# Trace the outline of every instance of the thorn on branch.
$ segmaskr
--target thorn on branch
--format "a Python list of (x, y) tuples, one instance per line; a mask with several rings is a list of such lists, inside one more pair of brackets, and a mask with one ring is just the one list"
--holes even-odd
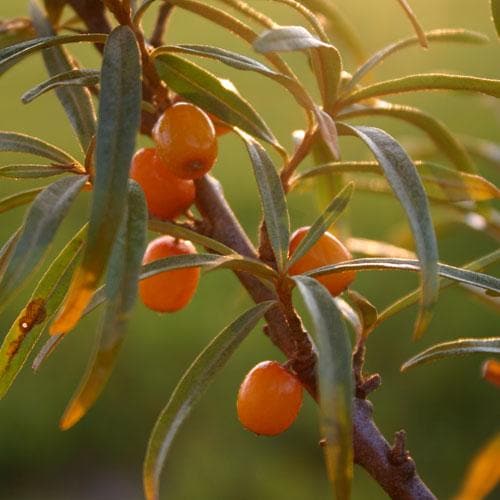
[(408, 478), (410, 478), (414, 476), (416, 472), (416, 467), (414, 462), (410, 455), (409, 451), (406, 448), (406, 433), (403, 429), (395, 433), (394, 443), (389, 452), (388, 458), (391, 464), (398, 467), (402, 476)]
[(356, 389), (356, 397), (361, 399), (365, 399), (369, 394), (380, 387), (381, 383), (381, 378), (379, 374), (373, 374), (361, 380), (361, 383), (357, 384)]

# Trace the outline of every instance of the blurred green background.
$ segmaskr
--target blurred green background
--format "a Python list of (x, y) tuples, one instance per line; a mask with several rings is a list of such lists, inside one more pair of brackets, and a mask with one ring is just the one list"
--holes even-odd
[[(27, 365), (0, 406), (0, 498), (22, 500), (138, 500), (142, 497), (141, 470), (147, 439), (157, 416), (184, 370), (213, 336), (251, 303), (228, 270), (205, 275), (194, 300), (187, 309), (173, 315), (157, 315), (137, 304), (129, 330), (129, 334), (114, 374), (100, 401), (75, 428), (63, 434), (56, 425), (79, 379), (92, 348), (99, 312), (84, 320), (35, 377)], [(408, 431), (408, 445), (423, 477), (439, 498), (449, 498), (457, 491), (469, 459), (496, 429), (500, 420), (499, 392), (480, 379), (481, 357), (448, 360), (401, 375), (398, 368), (403, 361), (432, 344), (457, 337), (498, 335), (498, 321), (494, 311), (458, 289), (443, 293), (427, 336), (416, 345), (411, 340), (414, 308), (392, 319), (374, 333), (368, 344), (367, 370), (380, 372), (384, 384), (373, 396), (376, 422), (387, 437), (403, 427)], [(297, 421), (287, 433), (272, 439), (258, 438), (241, 428), (235, 414), (235, 397), (240, 381), (254, 364), (265, 359), (283, 359), (257, 328), (217, 379), (178, 436), (162, 477), (162, 498), (219, 500), (330, 499), (319, 443), (315, 405), (307, 398)], [(425, 29), (462, 26), (489, 34), (492, 43), (481, 47), (435, 44), (427, 52), (415, 47), (391, 58), (374, 75), (379, 79), (420, 71), (445, 70), (500, 78), (499, 46), (491, 24), (488, 0), (437, 0), (433, 2), (413, 2)], [(78, 148), (55, 95), (51, 92), (25, 107), (18, 98), (25, 91), (46, 78), (40, 55), (33, 55), (0, 79), (0, 129), (33, 134), (79, 155)], [(500, 133), (500, 105), (492, 99), (461, 94), (434, 93), (395, 97), (393, 102), (414, 104), (444, 120), (452, 130), (499, 142)], [(257, 75), (236, 72), (215, 63), (205, 64), (219, 75), (232, 79), (243, 95), (253, 102), (286, 147), (291, 146), (290, 131), (304, 126), (302, 113), (279, 87)], [(220, 159), (214, 171), (223, 184), (230, 203), (253, 238), (260, 213), (250, 165), (240, 141), (230, 135), (220, 139)], [(338, 0), (338, 4), (361, 35), (365, 48), (370, 52), (412, 32), (408, 22), (394, 1)], [(356, 193), (347, 217), (354, 236), (404, 241), (405, 220), (401, 208), (387, 196)], [(212, 44), (251, 54), (246, 45), (193, 15), (175, 12), (170, 26), (169, 41)], [(441, 260), (459, 265), (496, 248), (496, 242), (457, 224), (440, 237)], [(360, 273), (354, 287), (382, 308), (417, 284), (417, 277), (401, 273)], [(293, 228), (312, 222), (317, 213), (313, 197), (307, 192), (290, 196)], [(89, 196), (84, 193), (59, 232), (52, 256), (88, 214)], [(356, 467), (353, 499), (385, 499), (384, 493), (362, 469)], [(269, 1), (250, 1), (286, 25), (302, 22), (290, 9)], [(0, 242), (4, 242), (23, 219), (23, 208), (0, 215)], [(34, 282), (20, 293), (0, 318), (0, 331), (6, 332), (29, 293)], [(364, 122), (383, 127), (398, 137), (421, 134), (395, 121), (378, 119)], [(0, 18), (27, 15), (27, 1), (0, 2)], [(97, 68), (99, 63), (92, 47), (70, 47), (87, 67)], [(310, 89), (314, 86), (303, 55), (287, 56)], [(368, 154), (350, 139), (342, 143), (344, 158), (369, 159)], [(1, 197), (33, 186), (28, 181), (1, 180)], [(498, 172), (479, 163), (483, 175), (498, 182)], [(1, 154), (0, 164), (8, 164), (15, 155)], [(354, 69), (352, 58), (346, 56), (346, 70)], [(151, 27), (152, 8), (145, 26)]]

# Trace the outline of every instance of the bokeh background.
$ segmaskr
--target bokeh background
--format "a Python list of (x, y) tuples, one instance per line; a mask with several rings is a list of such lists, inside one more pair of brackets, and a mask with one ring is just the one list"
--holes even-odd
[[(64, 433), (56, 425), (84, 369), (94, 341), (99, 312), (84, 320), (35, 376), (27, 365), (0, 405), (0, 499), (33, 500), (138, 500), (142, 498), (141, 471), (147, 439), (157, 416), (184, 370), (214, 335), (251, 303), (228, 270), (205, 275), (190, 307), (174, 315), (157, 315), (137, 304), (116, 370), (100, 401), (76, 427)], [(374, 333), (368, 344), (367, 369), (381, 373), (384, 386), (372, 395), (377, 423), (388, 438), (402, 427), (408, 431), (408, 445), (422, 475), (439, 498), (451, 498), (461, 482), (469, 459), (498, 427), (500, 419), (499, 392), (480, 379), (481, 356), (444, 361), (400, 375), (400, 363), (431, 344), (460, 337), (498, 335), (498, 321), (494, 310), (456, 288), (442, 294), (433, 322), (425, 338), (417, 344), (411, 341), (414, 308), (392, 319)], [(320, 450), (316, 407), (307, 398), (297, 421), (289, 431), (274, 439), (258, 438), (240, 428), (235, 411), (235, 397), (240, 381), (254, 364), (265, 359), (283, 359), (257, 328), (221, 373), (178, 436), (162, 477), (162, 499), (247, 500), (302, 500), (331, 498)], [(391, 58), (374, 73), (378, 79), (420, 71), (445, 70), (500, 78), (499, 47), (490, 18), (488, 0), (440, 0), (432, 2), (412, 2), (425, 28), (465, 27), (489, 34), (492, 43), (482, 47), (436, 44), (426, 51), (415, 47)], [(78, 147), (55, 95), (51, 92), (25, 107), (19, 95), (46, 78), (40, 55), (33, 55), (0, 79), (0, 128), (36, 135), (77, 155)], [(500, 105), (491, 99), (463, 94), (434, 93), (395, 97), (393, 102), (410, 103), (438, 116), (454, 131), (498, 142), (500, 137)], [(236, 72), (218, 64), (201, 62), (222, 77), (230, 78), (263, 115), (287, 148), (291, 145), (290, 131), (303, 127), (303, 115), (281, 88), (257, 75)], [(242, 144), (230, 134), (220, 140), (220, 158), (214, 172), (223, 183), (227, 197), (250, 234), (255, 238), (259, 210), (250, 165)], [(357, 192), (346, 217), (353, 235), (409, 245), (403, 211), (390, 197)], [(408, 22), (394, 1), (338, 0), (338, 4), (360, 34), (367, 52), (412, 33)], [(168, 41), (213, 44), (250, 54), (248, 47), (207, 22), (187, 13), (175, 12), (170, 25)], [(458, 224), (443, 230), (439, 241), (442, 261), (461, 264), (496, 248), (493, 240)], [(360, 273), (354, 286), (381, 308), (417, 285), (417, 278), (404, 273)], [(290, 196), (293, 227), (313, 222), (318, 207), (310, 192)], [(89, 195), (83, 194), (56, 237), (52, 256), (88, 214)], [(386, 499), (383, 492), (361, 468), (356, 468), (353, 499)], [(269, 1), (250, 1), (285, 25), (303, 22), (289, 9)], [(0, 332), (6, 332), (33, 286), (34, 281), (15, 298), (0, 318)], [(417, 131), (391, 120), (363, 120), (385, 128), (398, 137), (427, 140)], [(24, 207), (0, 216), (0, 242), (4, 242), (23, 219)], [(26, 15), (28, 1), (0, 2), (0, 18)], [(297, 54), (286, 57), (312, 90), (313, 85), (304, 56)], [(88, 68), (98, 68), (99, 60), (91, 47), (70, 47)], [(0, 180), (1, 197), (34, 186), (30, 181)], [(369, 159), (367, 153), (350, 139), (342, 143), (344, 158)], [(479, 163), (483, 175), (498, 182), (498, 171)], [(15, 155), (1, 154), (0, 164), (8, 164)], [(346, 54), (346, 69), (353, 70), (355, 62)], [(153, 8), (145, 25), (151, 27)], [(498, 489), (489, 498), (500, 498)]]

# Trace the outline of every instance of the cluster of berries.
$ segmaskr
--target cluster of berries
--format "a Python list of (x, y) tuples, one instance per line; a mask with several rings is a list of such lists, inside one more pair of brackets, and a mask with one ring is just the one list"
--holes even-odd
[[(143, 188), (150, 214), (163, 220), (172, 220), (185, 213), (194, 202), (196, 195), (194, 180), (203, 176), (214, 166), (217, 156), (217, 136), (227, 132), (229, 128), (194, 105), (183, 102), (176, 102), (163, 113), (154, 127), (153, 138), (157, 147), (138, 150), (133, 159), (129, 175)], [(303, 388), (297, 376), (276, 361), (265, 361), (258, 364), (248, 373), (240, 387), (237, 399), (237, 414), (244, 427), (260, 435), (276, 435), (287, 429), (296, 419), (302, 402)], [(200, 273), (199, 267), (164, 272), (141, 281), (139, 291), (142, 302), (150, 309), (160, 312), (175, 312), (187, 306), (197, 289)], [(319, 267), (352, 259), (351, 254), (335, 236), (326, 231), (305, 255), (296, 261), (289, 271), (290, 275), (297, 275)], [(197, 253), (191, 242), (165, 235), (150, 242), (143, 258), (144, 264), (175, 255)], [(322, 276), (318, 279), (334, 297), (343, 292), (355, 278), (354, 270)], [(310, 227), (302, 227), (291, 235), (289, 251), (291, 255), (306, 235)]]
[[(247, 374), (240, 387), (237, 399), (237, 410), (239, 419), (243, 426), (256, 434), (271, 436), (279, 434), (289, 428), (296, 418), (302, 403), (303, 389), (298, 377), (276, 361), (265, 361), (258, 364)], [(326, 231), (303, 257), (297, 260), (291, 267), (289, 271), (290, 275), (298, 275), (316, 268), (352, 259), (350, 252), (335, 236)], [(355, 277), (355, 271), (343, 271), (345, 272), (328, 274), (317, 278), (328, 290), (332, 296), (336, 296), (343, 292), (352, 282)], [(293, 233), (290, 240), (289, 253), (292, 254), (309, 231), (310, 227), (302, 227)]]
[[(131, 178), (140, 184), (144, 192), (149, 212), (153, 216), (165, 220), (172, 220), (185, 213), (194, 202), (196, 195), (194, 180), (201, 177), (209, 171), (215, 163), (218, 150), (217, 135), (227, 130), (222, 129), (218, 133), (211, 119), (204, 111), (192, 104), (184, 102), (178, 102), (166, 109), (157, 122), (153, 130), (153, 138), (157, 147), (141, 149), (133, 157), (130, 173)], [(142, 302), (149, 308), (158, 312), (175, 312), (186, 306), (194, 295), (198, 284), (200, 272), (198, 267), (170, 271), (151, 277), (140, 282), (139, 291)], [(143, 258), (143, 264), (171, 256), (197, 253), (194, 245), (190, 242), (168, 236), (162, 236), (150, 242)]]

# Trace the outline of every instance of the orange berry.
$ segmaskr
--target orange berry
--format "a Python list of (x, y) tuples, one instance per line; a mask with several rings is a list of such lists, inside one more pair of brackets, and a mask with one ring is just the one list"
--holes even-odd
[(179, 102), (166, 109), (157, 122), (153, 130), (153, 137), (157, 145), (158, 153), (169, 170), (178, 177), (184, 179), (195, 179), (201, 177), (209, 171), (215, 163), (218, 151), (216, 134), (213, 123), (204, 111), (190, 103)]
[(140, 184), (144, 192), (146, 199), (149, 212), (156, 217), (163, 219), (174, 219), (186, 211), (193, 204), (195, 197), (195, 189), (194, 182), (190, 180), (181, 179), (175, 176), (167, 169), (159, 156), (155, 148), (145, 148), (136, 152), (133, 158), (130, 173), (130, 177)]
[[(232, 127), (223, 121), (215, 115), (206, 111), (205, 111), (207, 115), (213, 123), (216, 134), (218, 137), (232, 131)], [(173, 103), (186, 102), (182, 96), (176, 94), (172, 101)]]
[[(198, 285), (200, 274), (199, 267), (188, 268), (166, 271), (140, 281), (139, 286), (139, 294), (142, 301), (148, 308), (158, 312), (175, 312), (185, 307), (191, 300)], [(157, 260), (172, 256), (186, 254), (195, 254), (196, 250), (192, 243), (188, 241), (177, 239), (171, 236), (165, 235), (150, 242), (146, 250), (143, 260), (143, 265)]]
[(301, 384), (297, 377), (276, 361), (265, 361), (258, 364), (247, 374), (240, 387), (237, 398), (237, 411), (239, 420), (244, 427), (257, 434), (271, 436), (279, 434), (289, 428), (296, 418), (302, 403), (303, 389)]
[[(352, 260), (352, 256), (348, 250), (335, 236), (326, 231), (309, 250), (306, 254), (299, 259), (290, 267), (289, 272), (292, 275), (298, 275), (322, 266), (331, 265), (344, 261)], [(333, 273), (317, 277), (318, 281), (320, 282), (328, 289), (332, 296), (336, 296), (343, 292), (353, 281), (356, 275), (356, 271), (346, 271), (338, 273)], [(307, 227), (303, 227), (296, 230), (292, 235), (290, 241), (289, 252), (291, 256), (299, 244), (311, 228)]]
[(484, 362), (482, 369), (483, 378), (488, 381), (495, 386), (500, 387), (500, 361), (491, 359)]

